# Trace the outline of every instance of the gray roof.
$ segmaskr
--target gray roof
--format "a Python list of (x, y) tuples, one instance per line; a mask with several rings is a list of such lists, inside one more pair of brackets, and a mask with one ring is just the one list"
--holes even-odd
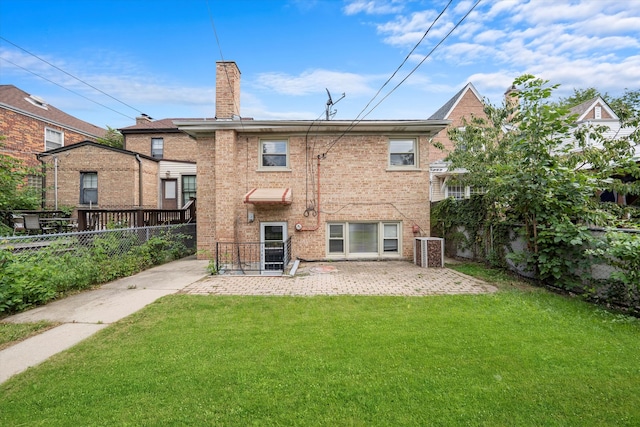
[(448, 114), (451, 109), (462, 95), (465, 90), (467, 86), (464, 87), (449, 100), (439, 109), (427, 119), (431, 120), (444, 120)]
[(26, 99), (39, 100), (31, 95), (13, 85), (0, 85), (0, 106), (20, 113), (28, 115), (46, 122), (96, 138), (100, 138), (105, 136), (107, 130), (79, 119), (64, 112), (49, 104), (45, 103), (39, 106)]

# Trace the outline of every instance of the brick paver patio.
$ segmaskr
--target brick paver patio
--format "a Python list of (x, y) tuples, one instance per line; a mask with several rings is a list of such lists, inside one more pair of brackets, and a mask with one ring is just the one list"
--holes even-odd
[(498, 289), (482, 281), (447, 268), (422, 268), (406, 261), (373, 261), (369, 262), (333, 262), (301, 263), (299, 269), (293, 277), (219, 275), (211, 276), (187, 286), (180, 292), (190, 294), (217, 295), (278, 295), (285, 296), (338, 295), (368, 295), (421, 296), (445, 294), (476, 294), (494, 292)]

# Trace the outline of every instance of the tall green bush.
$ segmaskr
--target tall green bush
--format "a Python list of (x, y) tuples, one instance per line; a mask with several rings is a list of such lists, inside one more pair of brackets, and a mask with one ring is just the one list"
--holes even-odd
[(595, 196), (599, 191), (610, 190), (626, 193), (639, 194), (640, 184), (621, 179), (626, 176), (640, 177), (640, 169), (633, 158), (632, 142), (628, 138), (610, 139), (605, 137), (605, 128), (597, 126), (573, 127), (576, 116), (570, 115), (568, 109), (553, 104), (550, 100), (553, 92), (558, 86), (526, 74), (513, 82), (519, 89), (517, 102), (506, 102), (502, 107), (486, 106), (487, 118), (471, 118), (460, 128), (450, 130), (450, 138), (458, 143), (448, 158), (451, 162), (451, 169), (466, 172), (457, 176), (458, 183), (485, 189), (485, 214), (488, 221), (519, 223), (523, 225), (523, 233), (529, 249), (515, 260), (526, 263), (540, 280), (569, 288), (581, 283), (580, 273), (587, 266), (576, 265), (577, 255), (582, 252), (591, 239), (586, 226), (605, 224), (610, 215), (598, 209)]

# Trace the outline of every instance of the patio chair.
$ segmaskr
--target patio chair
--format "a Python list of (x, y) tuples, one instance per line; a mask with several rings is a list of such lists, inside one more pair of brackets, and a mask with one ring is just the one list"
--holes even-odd
[(36, 214), (26, 214), (22, 217), (24, 218), (24, 223), (25, 229), (28, 234), (34, 234), (48, 233), (56, 230), (52, 227), (42, 227), (40, 223), (39, 216)]
[(26, 230), (23, 216), (14, 214), (11, 215), (12, 218), (13, 228), (13, 236), (17, 233), (24, 233)]

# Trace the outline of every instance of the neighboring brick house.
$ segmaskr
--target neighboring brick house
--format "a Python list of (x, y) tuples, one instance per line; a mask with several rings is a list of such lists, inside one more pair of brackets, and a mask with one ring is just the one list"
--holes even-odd
[(136, 119), (136, 125), (120, 129), (124, 137), (124, 149), (117, 149), (87, 141), (41, 153), (38, 157), (46, 167), (45, 203), (47, 207), (70, 206), (82, 208), (92, 207), (101, 209), (142, 207), (146, 208), (179, 209), (196, 196), (196, 165), (197, 149), (195, 140), (177, 128), (169, 118), (155, 121), (144, 115)]
[(58, 109), (36, 96), (31, 95), (12, 85), (0, 85), (0, 135), (7, 137), (3, 142), (4, 146), (0, 148), (0, 152), (22, 160), (29, 166), (39, 166), (36, 154), (49, 150), (88, 140), (94, 141), (105, 136), (106, 130), (76, 118)]
[(429, 139), (449, 124), (449, 120), (296, 121), (260, 120), (240, 119), (240, 72), (234, 62), (218, 62), (216, 70), (216, 119), (174, 121), (178, 128), (196, 138), (198, 151), (198, 217), (197, 240), (201, 256), (215, 252), (216, 242), (261, 242), (291, 240), (293, 256), (303, 259), (412, 259), (414, 238), (430, 234), (429, 179)]
[(448, 130), (452, 128), (459, 128), (464, 126), (464, 119), (469, 120), (473, 117), (486, 118), (483, 99), (472, 83), (468, 83), (429, 118), (429, 120), (451, 120), (450, 124), (433, 138), (433, 144), (440, 144), (443, 149), (433, 147), (429, 155), (430, 177), (430, 189), (431, 201), (436, 202), (451, 197), (461, 199), (470, 196), (472, 189), (464, 186), (449, 183), (449, 179), (455, 172), (449, 171), (448, 164), (444, 159), (454, 148), (455, 143), (448, 138)]
[(86, 141), (40, 153), (38, 158), (46, 168), (45, 181), (46, 185), (45, 200), (46, 207), (72, 206), (82, 208), (114, 208), (147, 207), (156, 208), (158, 204), (158, 160), (149, 156), (88, 141)]
[(174, 122), (188, 119), (169, 118), (155, 121), (145, 115), (136, 118), (136, 125), (119, 129), (124, 137), (124, 149), (149, 156), (158, 160), (158, 208), (175, 209), (184, 206), (191, 198), (196, 196), (196, 166), (198, 151), (195, 139), (177, 128)]

